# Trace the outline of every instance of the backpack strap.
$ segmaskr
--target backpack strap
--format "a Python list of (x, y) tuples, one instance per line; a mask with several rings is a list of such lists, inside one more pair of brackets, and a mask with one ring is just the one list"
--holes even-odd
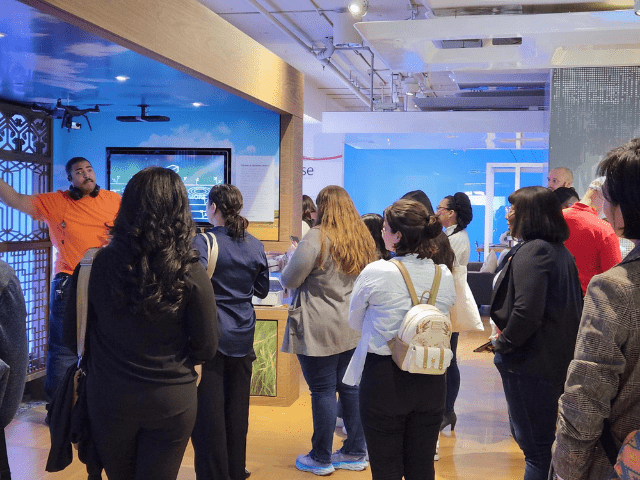
[[(414, 306), (420, 303), (418, 300), (415, 288), (408, 272), (402, 262), (394, 258), (390, 260), (400, 271), (408, 289)], [(435, 264), (435, 273), (429, 296), (428, 304), (435, 305), (435, 302), (440, 283), (442, 272), (439, 264)]]
[(213, 233), (200, 233), (204, 238), (207, 248), (208, 255), (207, 258), (207, 273), (210, 279), (211, 279), (215, 270), (217, 262), (218, 254), (218, 245), (216, 237)]
[(435, 266), (435, 270), (434, 279), (430, 291), (429, 297), (428, 304), (435, 306), (436, 299), (439, 288), (442, 272), (441, 268), (438, 264), (434, 264)]
[(85, 253), (79, 264), (80, 266), (77, 283), (76, 298), (76, 315), (77, 329), (76, 333), (77, 343), (77, 353), (79, 357), (83, 357), (85, 352), (84, 348), (85, 344), (87, 320), (88, 304), (88, 291), (91, 268), (93, 261), (100, 248), (89, 248)]
[(389, 261), (394, 264), (399, 270), (403, 278), (411, 297), (412, 305), (418, 305), (419, 303), (415, 289), (414, 285), (408, 272), (406, 268), (401, 261), (394, 258)]

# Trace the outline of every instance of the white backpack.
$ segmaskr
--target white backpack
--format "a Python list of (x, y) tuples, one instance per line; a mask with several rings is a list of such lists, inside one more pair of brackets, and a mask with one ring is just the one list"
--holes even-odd
[(411, 296), (413, 306), (405, 315), (396, 336), (387, 343), (392, 351), (392, 357), (400, 369), (412, 373), (439, 375), (444, 374), (453, 357), (450, 347), (452, 328), (449, 316), (441, 312), (435, 305), (436, 298), (442, 273), (441, 268), (437, 264), (433, 282), (429, 295), (428, 304), (422, 304), (418, 300), (413, 283), (405, 266), (398, 260), (394, 259), (390, 261), (397, 266), (403, 277)]

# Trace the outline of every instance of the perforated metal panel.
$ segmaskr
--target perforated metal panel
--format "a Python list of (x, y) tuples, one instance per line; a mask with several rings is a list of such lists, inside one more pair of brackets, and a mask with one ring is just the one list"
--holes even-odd
[[(51, 246), (47, 229), (45, 223), (35, 221), (25, 214), (0, 203), (0, 258), (13, 267), (20, 281), (25, 298), (27, 313), (27, 332), (29, 352), (29, 361), (27, 375), (28, 380), (44, 375), (46, 364), (49, 286), (51, 257)], [(34, 112), (20, 107), (0, 103), (0, 176), (19, 193), (30, 195), (50, 191), (52, 166), (51, 120), (47, 118), (40, 118)]]
[(555, 69), (552, 75), (550, 109), (550, 150), (549, 157), (550, 167), (565, 166), (574, 171), (574, 185), (577, 184), (575, 177), (582, 175), (587, 185), (593, 174), (593, 166), (606, 152), (640, 135), (640, 68), (635, 67), (606, 67)]

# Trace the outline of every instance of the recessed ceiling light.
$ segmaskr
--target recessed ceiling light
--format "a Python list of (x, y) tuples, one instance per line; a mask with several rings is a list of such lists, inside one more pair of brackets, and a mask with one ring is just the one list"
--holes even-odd
[(120, 76), (122, 75), (114, 77), (120, 82), (124, 82), (130, 79), (129, 78), (128, 76)]
[(193, 101), (192, 106), (196, 107), (200, 107), (204, 105), (203, 103), (199, 102), (194, 102)]
[(0, 33), (0, 38), (4, 38), (6, 35), (5, 33), (1, 32)]

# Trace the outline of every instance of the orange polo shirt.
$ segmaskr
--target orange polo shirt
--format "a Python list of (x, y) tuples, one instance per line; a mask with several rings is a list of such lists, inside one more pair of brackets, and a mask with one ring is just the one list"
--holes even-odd
[(58, 251), (55, 267), (55, 273), (65, 272), (71, 274), (87, 249), (108, 244), (108, 229), (106, 225), (112, 225), (120, 206), (120, 194), (102, 189), (96, 197), (85, 196), (78, 200), (71, 199), (66, 191), (60, 191), (36, 195), (34, 202), (35, 214), (33, 218), (44, 222), (48, 225), (51, 241)]

